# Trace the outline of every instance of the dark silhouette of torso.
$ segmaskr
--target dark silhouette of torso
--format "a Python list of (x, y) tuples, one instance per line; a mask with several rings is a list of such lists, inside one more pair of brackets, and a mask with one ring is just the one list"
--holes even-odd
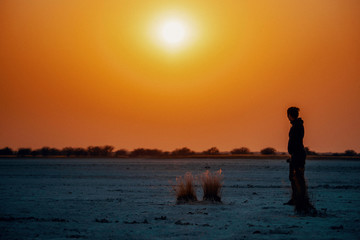
[(304, 167), (305, 163), (306, 154), (303, 143), (304, 131), (303, 120), (300, 118), (298, 118), (293, 121), (291, 121), (292, 127), (290, 128), (289, 135), (288, 147), (288, 151), (291, 156), (291, 164), (296, 167)]

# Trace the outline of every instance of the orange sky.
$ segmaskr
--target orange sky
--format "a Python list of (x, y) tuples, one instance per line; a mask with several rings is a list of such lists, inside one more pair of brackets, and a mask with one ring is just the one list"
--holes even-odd
[[(360, 152), (360, 0), (292, 1), (146, 1), (36, 0), (1, 0), (0, 5), (0, 147), (9, 146), (13, 148), (50, 146), (59, 148), (67, 146), (82, 147), (107, 144), (130, 150), (136, 147), (159, 148), (166, 151), (185, 146), (198, 151), (215, 146), (224, 151), (244, 146), (255, 152), (269, 146), (281, 151), (286, 151), (289, 126), (285, 110), (292, 105), (300, 107), (305, 124), (305, 145), (318, 152), (353, 150)], [(173, 51), (157, 40), (153, 28), (164, 19), (174, 16), (179, 17), (188, 23), (194, 34), (187, 44)]]

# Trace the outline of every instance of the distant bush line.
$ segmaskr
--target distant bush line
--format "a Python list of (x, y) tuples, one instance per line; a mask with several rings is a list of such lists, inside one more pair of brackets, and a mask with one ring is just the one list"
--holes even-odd
[[(222, 152), (215, 146), (201, 152), (196, 152), (186, 147), (176, 149), (172, 151), (163, 151), (158, 149), (138, 148), (131, 151), (124, 149), (113, 150), (116, 149), (110, 145), (106, 145), (104, 146), (90, 146), (86, 148), (79, 148), (67, 147), (60, 149), (48, 147), (43, 147), (39, 149), (21, 148), (14, 150), (8, 147), (0, 149), (0, 156), (30, 157), (55, 157), (53, 156), (62, 157), (106, 157), (129, 158), (161, 157), (175, 158), (179, 157), (200, 156), (220, 156), (251, 155), (258, 154), (266, 156), (267, 155), (286, 155), (286, 153), (277, 152), (275, 148), (268, 147), (261, 149), (260, 153), (252, 152), (246, 147), (235, 148), (229, 152)], [(347, 150), (342, 153), (337, 153), (321, 154), (321, 155), (332, 156), (360, 156), (360, 155), (353, 150)], [(316, 156), (320, 154), (306, 147), (305, 149), (308, 155)]]

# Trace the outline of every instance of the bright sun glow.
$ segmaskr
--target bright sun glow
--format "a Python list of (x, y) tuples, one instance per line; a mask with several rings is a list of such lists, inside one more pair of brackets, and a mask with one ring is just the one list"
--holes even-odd
[(170, 19), (172, 20), (167, 20), (162, 23), (160, 27), (160, 33), (159, 31), (160, 38), (165, 44), (171, 47), (174, 47), (179, 46), (184, 44), (186, 39), (188, 36), (188, 30), (186, 25), (183, 21), (175, 19)]
[(185, 36), (185, 28), (183, 24), (179, 21), (169, 21), (164, 24), (162, 28), (162, 36), (165, 42), (169, 44), (177, 44), (183, 41)]
[(199, 26), (193, 17), (188, 14), (183, 13), (176, 11), (167, 11), (169, 12), (159, 13), (153, 16), (153, 19), (149, 19), (147, 22), (147, 29), (146, 33), (148, 38), (152, 40), (152, 42), (156, 48), (152, 48), (152, 50), (161, 50), (155, 53), (157, 54), (161, 53), (171, 54), (176, 53), (176, 55), (180, 53), (189, 53), (193, 49), (199, 38)]

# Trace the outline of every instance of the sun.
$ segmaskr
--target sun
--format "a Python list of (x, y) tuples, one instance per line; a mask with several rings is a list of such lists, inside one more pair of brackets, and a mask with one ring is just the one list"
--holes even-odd
[[(166, 11), (168, 12), (154, 14), (154, 15), (150, 17), (148, 21), (146, 21), (146, 31), (142, 32), (146, 34), (146, 38), (150, 40), (149, 42), (152, 46), (148, 49), (152, 51), (157, 55), (163, 53), (172, 55), (176, 53), (176, 55), (183, 54), (191, 52), (191, 51), (198, 42), (201, 31), (201, 29), (195, 18), (186, 13), (182, 12), (174, 11)], [(143, 40), (144, 36), (138, 39)]]
[(185, 22), (179, 19), (168, 19), (163, 22), (160, 27), (159, 36), (162, 42), (168, 46), (173, 47), (177, 47), (183, 45), (186, 41), (188, 37), (188, 27)]
[(184, 39), (186, 34), (185, 27), (183, 23), (179, 21), (171, 20), (173, 21), (169, 21), (165, 22), (162, 28), (161, 34), (163, 39), (165, 43), (172, 45), (181, 43)]

